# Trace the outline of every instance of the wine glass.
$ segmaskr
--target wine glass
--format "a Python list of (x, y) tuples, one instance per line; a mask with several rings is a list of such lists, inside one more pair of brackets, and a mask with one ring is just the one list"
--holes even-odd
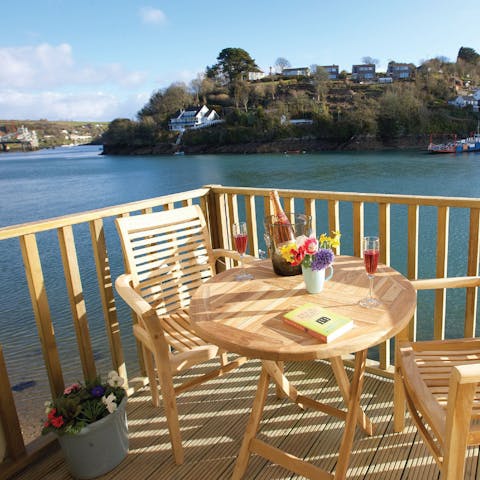
[(250, 280), (253, 279), (253, 275), (246, 272), (243, 266), (243, 258), (245, 254), (247, 246), (248, 239), (246, 222), (233, 223), (233, 234), (235, 245), (236, 250), (240, 255), (239, 265), (241, 270), (234, 278), (238, 281)]
[(373, 289), (374, 275), (377, 268), (379, 257), (379, 238), (376, 236), (368, 236), (363, 238), (363, 254), (365, 267), (369, 280), (369, 294), (366, 298), (362, 299), (359, 303), (362, 307), (371, 308), (378, 306), (381, 302), (373, 296)]

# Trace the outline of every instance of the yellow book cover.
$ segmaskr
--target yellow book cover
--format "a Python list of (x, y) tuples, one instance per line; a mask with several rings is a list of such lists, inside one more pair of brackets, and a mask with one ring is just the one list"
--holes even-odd
[(316, 304), (310, 303), (306, 303), (295, 309), (284, 314), (284, 321), (289, 324), (306, 332), (325, 343), (330, 342), (349, 330), (353, 327), (353, 321), (351, 318), (335, 313), (323, 308)]

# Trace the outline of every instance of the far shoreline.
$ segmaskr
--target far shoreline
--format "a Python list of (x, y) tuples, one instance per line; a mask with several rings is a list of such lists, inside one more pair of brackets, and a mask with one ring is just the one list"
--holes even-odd
[(411, 135), (383, 141), (373, 136), (356, 136), (345, 142), (341, 142), (329, 140), (307, 139), (291, 139), (268, 142), (254, 142), (225, 145), (177, 145), (169, 143), (163, 143), (149, 146), (115, 145), (104, 144), (102, 154), (109, 155), (171, 155), (180, 153), (188, 155), (207, 154), (266, 154), (270, 153), (281, 154), (292, 154), (349, 151), (367, 151), (422, 150), (426, 152), (430, 136), (425, 134)]

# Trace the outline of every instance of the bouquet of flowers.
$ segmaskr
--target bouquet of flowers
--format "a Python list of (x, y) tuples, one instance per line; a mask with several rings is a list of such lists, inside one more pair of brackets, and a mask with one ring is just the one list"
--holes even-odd
[(66, 388), (61, 396), (45, 403), (47, 418), (42, 430), (42, 434), (53, 432), (60, 434), (75, 434), (87, 425), (95, 422), (115, 411), (122, 400), (126, 395), (126, 390), (122, 387), (124, 380), (115, 371), (111, 371), (108, 375), (106, 383), (102, 383), (100, 377), (83, 385), (79, 383), (74, 383)]
[(311, 236), (308, 237), (304, 236), (297, 237), (295, 242), (289, 243), (280, 247), (280, 253), (282, 257), (293, 266), (301, 265), (306, 268), (310, 268), (313, 270), (320, 270), (325, 268), (334, 262), (334, 255), (332, 248), (338, 247), (340, 243), (341, 232), (333, 231), (331, 237), (324, 233), (318, 238)]

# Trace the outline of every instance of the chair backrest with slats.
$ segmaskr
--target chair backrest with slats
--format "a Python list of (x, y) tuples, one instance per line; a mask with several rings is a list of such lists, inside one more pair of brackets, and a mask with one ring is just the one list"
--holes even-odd
[(197, 205), (172, 210), (119, 218), (115, 221), (121, 240), (127, 271), (131, 274), (134, 289), (156, 309), (158, 314), (168, 314), (180, 308), (188, 308), (191, 295), (201, 283), (213, 276), (215, 262), (212, 251), (208, 229), (201, 208)]

